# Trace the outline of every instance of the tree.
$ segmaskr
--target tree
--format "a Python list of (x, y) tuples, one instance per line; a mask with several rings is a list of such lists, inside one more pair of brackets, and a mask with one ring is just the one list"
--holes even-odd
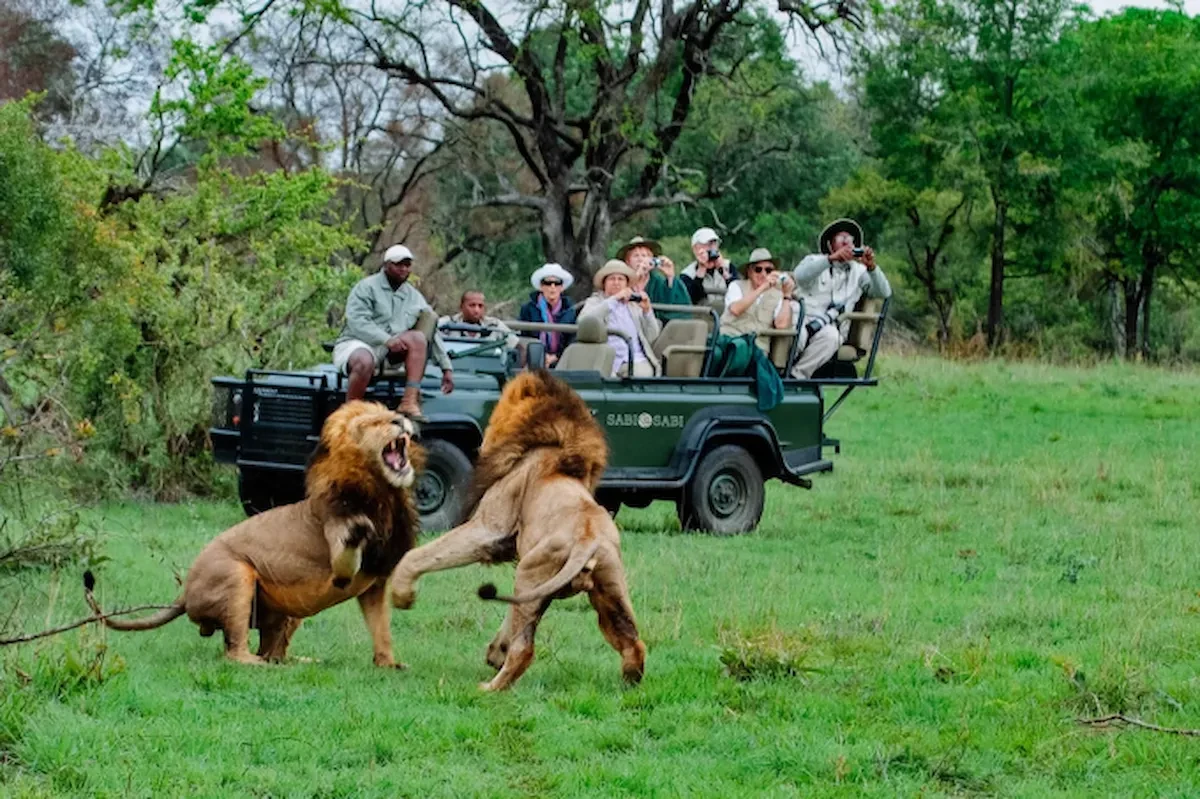
[[(693, 0), (678, 6), (671, 0), (656, 7), (648, 0), (622, 5), (586, 0), (500, 5), (472, 0), (411, 1), (386, 9), (375, 4), (329, 1), (321, 6), (356, 33), (361, 43), (360, 60), (417, 87), (455, 121), (480, 122), (502, 131), (521, 160), (521, 173), (476, 175), (483, 190), (473, 204), (477, 207), (523, 209), (536, 215), (544, 253), (584, 277), (602, 261), (612, 226), (641, 212), (697, 200), (697, 195), (682, 188), (672, 168), (672, 153), (688, 122), (697, 89), (708, 80), (731, 76), (746, 55), (735, 47), (755, 5), (748, 0)], [(841, 0), (776, 0), (776, 11), (803, 30), (816, 35), (842, 20), (857, 21), (852, 3)], [(250, 6), (236, 0), (231, 4), (249, 29), (274, 9), (274, 0)], [(219, 4), (199, 1), (189, 8), (201, 19)], [(497, 90), (497, 78), (509, 78), (516, 98)], [(153, 4), (126, 0), (143, 11)]]
[(1091, 129), (1091, 140), (1079, 151), (1092, 168), (1088, 186), (1081, 192), (1093, 229), (1094, 250), (1106, 275), (1119, 289), (1124, 310), (1120, 352), (1151, 356), (1151, 301), (1157, 282), (1165, 275), (1181, 282), (1197, 278), (1200, 249), (1200, 20), (1176, 11), (1127, 10), (1122, 14), (1082, 24), (1064, 39), (1058, 53), (1060, 62), (1070, 66), (1072, 88), (1077, 89)]
[[(945, 182), (934, 174), (949, 153), (964, 169), (976, 172), (991, 204), (987, 337), (990, 348), (1000, 344), (1004, 323), (1003, 302), (1006, 270), (1018, 257), (1010, 234), (1018, 223), (1036, 228), (1045, 220), (1044, 206), (1054, 170), (1046, 165), (1057, 156), (1056, 146), (1062, 144), (1039, 77), (1046, 73), (1054, 43), (1073, 12), (1068, 0), (901, 0), (883, 12), (877, 32), (879, 40), (866, 46), (863, 59), (867, 101), (881, 151), (906, 160), (904, 167), (891, 161), (904, 181), (917, 189)], [(1026, 258), (1035, 269), (1049, 260), (1040, 240)], [(1026, 237), (1019, 246), (1031, 249)]]

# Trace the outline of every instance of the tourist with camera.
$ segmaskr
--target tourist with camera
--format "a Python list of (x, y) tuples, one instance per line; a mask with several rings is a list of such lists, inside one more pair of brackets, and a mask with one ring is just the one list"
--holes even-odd
[(631, 346), (623, 336), (609, 334), (607, 342), (614, 350), (613, 376), (651, 377), (660, 374), (660, 364), (652, 349), (652, 343), (661, 333), (662, 325), (651, 309), (649, 296), (642, 290), (631, 287), (638, 276), (634, 269), (623, 261), (614, 259), (607, 262), (594, 276), (595, 293), (585, 301), (578, 317), (598, 316), (608, 329), (619, 331), (627, 336)]
[[(730, 283), (725, 298), (725, 307), (721, 319), (720, 334), (733, 337), (773, 329), (791, 329), (795, 317), (792, 299), (794, 283), (790, 276), (779, 270), (779, 260), (765, 248), (756, 248), (751, 253), (743, 271), (744, 278)], [(755, 341), (757, 346), (765, 352), (771, 351), (769, 338), (758, 336)]]
[(736, 280), (736, 274), (731, 263), (720, 252), (720, 238), (713, 228), (703, 227), (695, 231), (691, 239), (691, 247), (695, 260), (685, 267), (679, 278), (687, 288), (693, 305), (704, 306), (714, 304), (712, 298), (723, 298), (730, 282)]
[[(671, 259), (663, 255), (661, 245), (656, 241), (636, 236), (617, 251), (616, 258), (625, 262), (636, 273), (630, 288), (649, 297), (650, 302), (656, 304), (689, 305), (691, 301), (687, 286), (675, 274), (675, 265)], [(665, 312), (657, 315), (663, 321), (675, 318), (691, 318), (684, 314)]]
[(872, 248), (864, 246), (862, 228), (852, 219), (839, 219), (828, 225), (818, 237), (818, 253), (807, 255), (794, 270), (797, 292), (804, 302), (805, 319), (800, 335), (799, 354), (789, 374), (796, 379), (808, 379), (821, 366), (833, 358), (848, 333), (849, 324), (841, 315), (853, 310), (863, 295), (882, 299), (891, 296), (891, 288), (882, 270), (877, 267)]

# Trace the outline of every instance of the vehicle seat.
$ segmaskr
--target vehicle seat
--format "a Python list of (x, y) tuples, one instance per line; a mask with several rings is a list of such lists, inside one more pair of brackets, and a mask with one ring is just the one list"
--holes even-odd
[(708, 290), (706, 294), (705, 304), (715, 309), (718, 316), (722, 315), (725, 307), (725, 292)]
[(855, 313), (870, 314), (870, 319), (856, 318), (852, 320), (845, 343), (840, 346), (837, 355), (837, 360), (844, 362), (855, 362), (870, 351), (875, 333), (878, 325), (878, 315), (882, 310), (884, 299), (864, 297), (855, 306)]
[[(427, 309), (420, 312), (414, 325), (413, 329), (423, 333), (428, 343), (432, 341), (437, 329), (438, 317), (433, 311)], [(382, 362), (378, 373), (380, 377), (397, 378), (404, 377), (406, 372), (404, 362), (392, 363), (385, 357)], [(432, 352), (428, 352), (427, 363), (432, 359)]]
[(612, 376), (615, 359), (615, 351), (607, 342), (608, 338), (606, 325), (603, 319), (597, 316), (585, 316), (578, 319), (578, 330), (575, 341), (564, 350), (556, 365), (556, 369), (562, 371), (596, 371), (605, 376)]
[(675, 319), (668, 321), (652, 346), (653, 351), (663, 364), (663, 375), (669, 377), (699, 377), (703, 366), (704, 356), (707, 349), (708, 331), (712, 324), (698, 319)]

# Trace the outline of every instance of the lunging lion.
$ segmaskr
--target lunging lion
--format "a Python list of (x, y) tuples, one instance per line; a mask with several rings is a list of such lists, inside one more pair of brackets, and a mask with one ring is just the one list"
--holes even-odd
[[(375, 665), (395, 667), (386, 594), (388, 576), (416, 539), (417, 517), (408, 493), (425, 454), (413, 441), (413, 422), (379, 404), (353, 400), (329, 415), (306, 474), (306, 500), (252, 516), (221, 534), (203, 549), (189, 570), (182, 596), (170, 607), (139, 621), (102, 620), (105, 625), (116, 630), (145, 630), (159, 627), (186, 613), (206, 637), (223, 630), (226, 658), (246, 663), (284, 660), (291, 637), (303, 619), (356, 596), (373, 639)], [(85, 576), (86, 599), (94, 612), (102, 613), (93, 595), (94, 579), (89, 571)], [(251, 626), (261, 630), (258, 655), (249, 653), (248, 636)]]
[(404, 556), (392, 577), (392, 600), (397, 607), (408, 608), (414, 603), (416, 582), (423, 574), (478, 562), (489, 563), (518, 560), (513, 597), (499, 597), (491, 584), (480, 588), (480, 597), (508, 602), (511, 606), (502, 627), (487, 650), (487, 662), (500, 671), (491, 681), (480, 685), (485, 690), (507, 689), (528, 668), (534, 656), (533, 640), (537, 624), (552, 600), (587, 591), (606, 640), (621, 654), (623, 678), (636, 684), (643, 677), (645, 646), (638, 636), (619, 549), (619, 533), (608, 512), (594, 500), (593, 492), (606, 466), (608, 450), (604, 434), (585, 403), (573, 390), (544, 370), (519, 375), (505, 387), (488, 423), (475, 473), (474, 510), (468, 522)]

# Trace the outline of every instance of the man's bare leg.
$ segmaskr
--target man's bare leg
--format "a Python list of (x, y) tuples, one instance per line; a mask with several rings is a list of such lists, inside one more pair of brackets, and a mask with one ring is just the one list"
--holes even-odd
[(366, 390), (377, 367), (372, 353), (366, 349), (360, 348), (352, 353), (347, 362), (347, 370), (349, 377), (347, 393), (347, 401), (362, 399), (365, 395)]

